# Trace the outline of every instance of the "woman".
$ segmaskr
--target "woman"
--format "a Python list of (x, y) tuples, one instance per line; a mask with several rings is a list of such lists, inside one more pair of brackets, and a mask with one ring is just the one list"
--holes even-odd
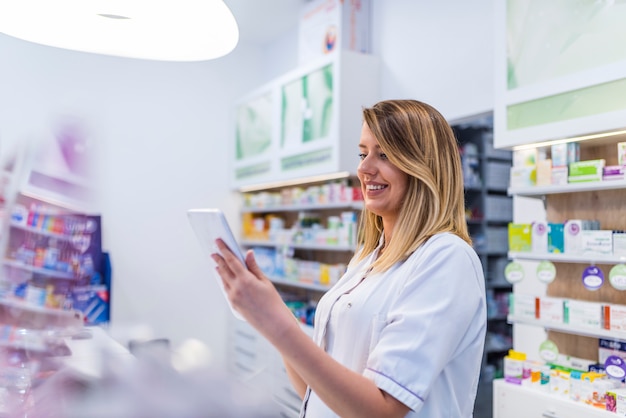
[(344, 276), (320, 301), (317, 308), (313, 341), (303, 333), (271, 283), (261, 272), (250, 250), (246, 255), (246, 269), (220, 241), (218, 247), (222, 255), (213, 255), (231, 303), (282, 355), (293, 385), (303, 398), (301, 416), (309, 418), (328, 417), (471, 417), (478, 383), (486, 326), (484, 277), (480, 261), (472, 248), (464, 216), (464, 195), (460, 158), (455, 137), (449, 125), (439, 112), (427, 104), (411, 100), (388, 100), (363, 110), (364, 119), (359, 146), (360, 161), (357, 172), (364, 197), (359, 250), (352, 259)]

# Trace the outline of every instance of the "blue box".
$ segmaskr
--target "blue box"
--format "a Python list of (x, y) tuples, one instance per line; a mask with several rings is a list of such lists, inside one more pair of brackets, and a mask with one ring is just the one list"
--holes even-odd
[(560, 223), (548, 223), (548, 253), (564, 253), (564, 224)]

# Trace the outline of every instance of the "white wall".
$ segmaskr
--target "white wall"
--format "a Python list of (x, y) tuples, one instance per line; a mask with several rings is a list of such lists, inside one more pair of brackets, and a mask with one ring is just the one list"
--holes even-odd
[[(43, 134), (58, 115), (70, 114), (81, 118), (97, 139), (97, 159), (98, 201), (104, 228), (103, 246), (111, 255), (113, 272), (112, 323), (120, 329), (128, 325), (145, 325), (153, 330), (153, 336), (170, 338), (174, 346), (189, 336), (208, 342), (219, 362), (225, 354), (225, 324), (229, 314), (185, 217), (186, 208), (202, 206), (236, 207), (235, 197), (225, 184), (229, 141), (232, 135), (230, 118), (231, 104), (252, 89), (294, 68), (297, 62), (296, 34), (292, 32), (270, 45), (260, 48), (242, 44), (226, 58), (204, 63), (166, 63), (113, 58), (61, 50), (30, 44), (0, 34), (0, 152), (7, 144)], [(381, 98), (417, 98), (433, 105), (451, 120), (493, 109), (492, 0), (463, 1), (373, 0), (372, 25), (373, 53), (382, 59)], [(235, 210), (228, 214), (233, 223), (239, 221)]]

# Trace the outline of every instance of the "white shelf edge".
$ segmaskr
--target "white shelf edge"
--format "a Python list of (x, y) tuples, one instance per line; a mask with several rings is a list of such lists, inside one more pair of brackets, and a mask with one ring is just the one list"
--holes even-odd
[(603, 256), (599, 255), (595, 256), (579, 255), (570, 255), (562, 253), (543, 253), (545, 254), (526, 252), (508, 252), (508, 258), (512, 259), (521, 260), (549, 261), (573, 263), (596, 264), (617, 264), (626, 263), (626, 257), (622, 256)]
[(509, 187), (506, 193), (510, 196), (541, 197), (550, 194), (570, 193), (592, 191), (613, 190), (626, 188), (626, 180), (605, 180), (601, 181), (576, 183), (570, 183), (566, 185), (526, 186), (528, 187)]
[(275, 211), (278, 212), (292, 212), (306, 210), (316, 210), (339, 209), (352, 209), (359, 210), (363, 209), (363, 201), (352, 201), (350, 202), (340, 202), (321, 204), (317, 203), (293, 205), (281, 205), (261, 207), (243, 207), (241, 211), (243, 213), (262, 213)]
[(38, 274), (52, 278), (67, 280), (77, 280), (78, 278), (75, 274), (51, 269), (49, 268), (33, 266), (22, 262), (10, 259), (4, 259), (2, 262), (3, 265), (13, 268)]
[(355, 246), (332, 244), (310, 244), (282, 243), (260, 240), (251, 240), (243, 239), (239, 241), (242, 246), (250, 247), (254, 246), (273, 247), (281, 247), (285, 246), (297, 249), (322, 250), (323, 251), (335, 251), (340, 252), (355, 251), (356, 247)]
[(299, 288), (324, 292), (328, 291), (332, 285), (325, 285), (314, 283), (310, 283), (291, 280), (275, 277), (270, 277), (270, 279), (273, 283), (283, 285)]
[(509, 314), (507, 321), (512, 324), (522, 324), (542, 327), (550, 330), (562, 332), (570, 334), (580, 335), (597, 338), (604, 338), (613, 340), (617, 339), (626, 342), (626, 332), (615, 331), (572, 326), (567, 324), (560, 324), (548, 321), (543, 321), (539, 319), (521, 318)]

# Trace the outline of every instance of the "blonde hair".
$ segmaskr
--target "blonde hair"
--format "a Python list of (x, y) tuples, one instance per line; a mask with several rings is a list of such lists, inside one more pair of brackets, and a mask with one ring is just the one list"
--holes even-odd
[[(408, 190), (402, 202), (391, 242), (385, 243), (385, 251), (372, 266), (374, 271), (385, 271), (397, 262), (406, 260), (414, 251), (435, 234), (445, 232), (453, 233), (471, 245), (465, 215), (463, 176), (457, 140), (450, 126), (442, 115), (430, 105), (414, 100), (386, 100), (362, 111), (364, 120), (391, 163), (408, 175)], [(359, 239), (361, 250), (356, 260), (362, 260), (378, 246), (383, 230), (382, 218), (364, 208), (361, 217)]]

